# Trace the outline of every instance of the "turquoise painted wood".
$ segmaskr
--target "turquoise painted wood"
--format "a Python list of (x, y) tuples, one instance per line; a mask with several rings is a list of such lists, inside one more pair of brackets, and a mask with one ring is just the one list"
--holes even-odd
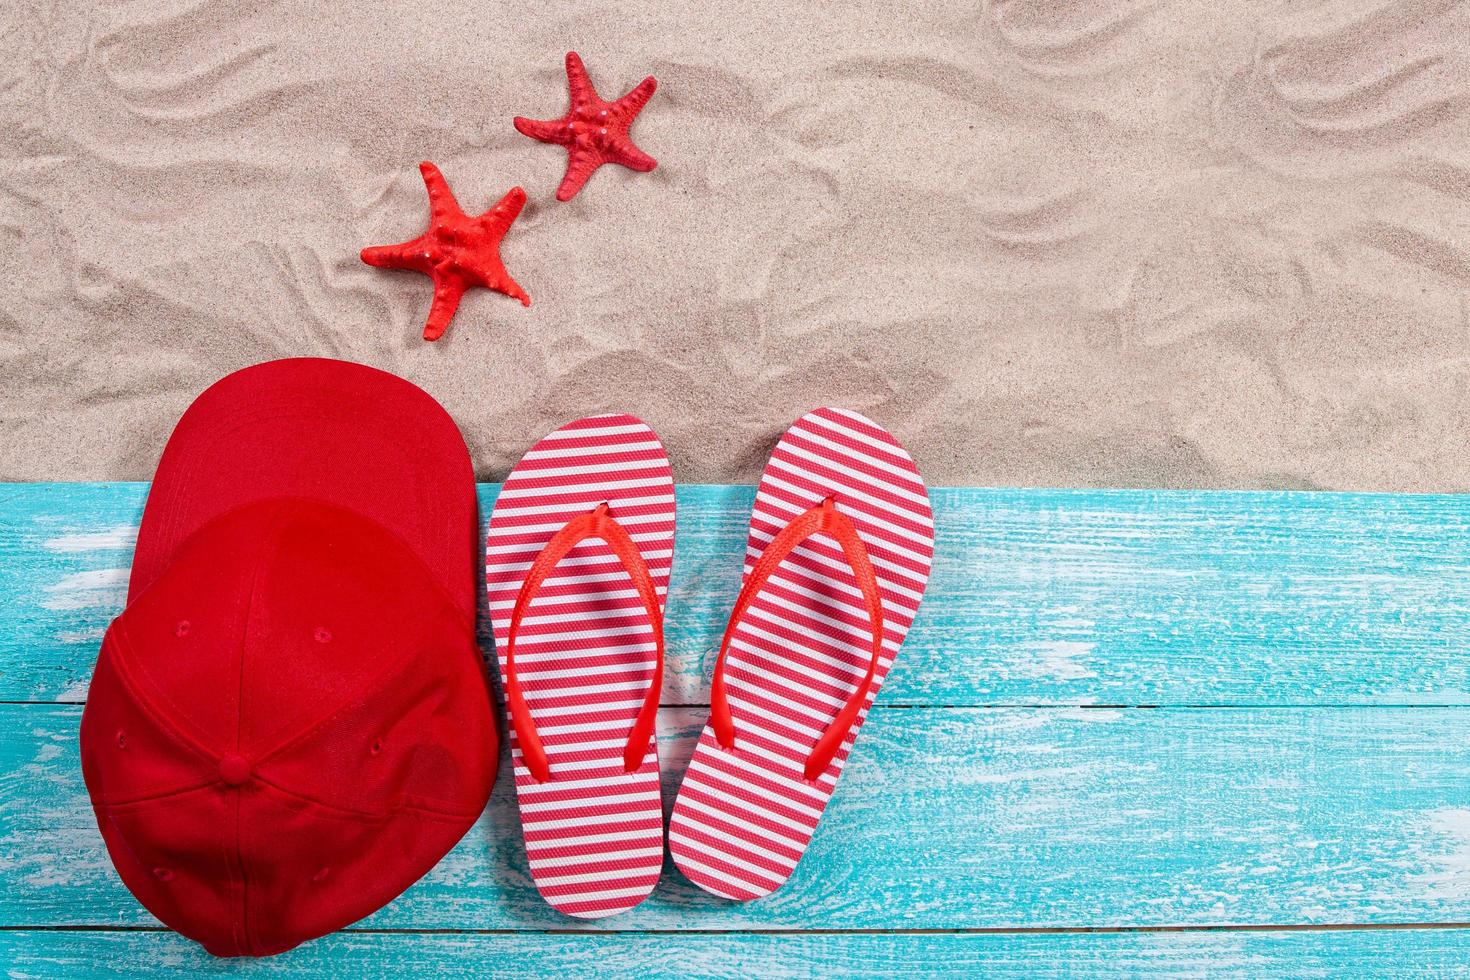
[[(1470, 496), (936, 489), (939, 557), (928, 601), (805, 860), (783, 891), (742, 907), (697, 892), (671, 866), (651, 900), (630, 914), (594, 924), (554, 915), (531, 889), (505, 776), (481, 822), (440, 866), (396, 902), (349, 930), (265, 963), (217, 963), (156, 925), (115, 880), (86, 804), (76, 756), (76, 729), (100, 633), (121, 604), (144, 484), (0, 485), (0, 963), (10, 976), (241, 972), (362, 975), (796, 975), (1110, 975), (1459, 974), (1470, 956), (1470, 596)], [(703, 716), (707, 668), (738, 582), (750, 488), (681, 487), (669, 674), (660, 733), (669, 802)], [(483, 485), (485, 512), (497, 488)]]
[[(924, 608), (881, 698), (887, 704), (1154, 705), (1470, 704), (1470, 496), (1428, 495), (937, 489), (933, 491), (938, 527), (938, 561)], [(132, 536), (147, 487), (141, 484), (58, 484), (0, 486), (0, 599), (6, 622), (0, 637), (0, 701), (82, 701), (101, 631), (123, 602)], [(738, 584), (752, 488), (691, 486), (679, 488), (679, 535), (669, 616), (669, 666), (664, 698), (668, 704), (702, 704), (708, 670)], [(487, 513), (498, 488), (481, 485), (482, 513)]]
[(266, 973), (284, 977), (340, 976), (373, 980), (401, 980), (405, 977), (565, 979), (571, 977), (714, 977), (744, 980), (753, 977), (925, 978), (970, 975), (998, 977), (1287, 977), (1463, 976), (1470, 957), (1470, 929), (1072, 934), (733, 934), (711, 935), (629, 933), (617, 935), (477, 934), (446, 935), (338, 933), (264, 964), (214, 960), (186, 940), (169, 933), (137, 932), (92, 933), (18, 931), (0, 933), (0, 963), (9, 963), (11, 976), (48, 977), (94, 973), (142, 978)]
[[(788, 885), (767, 899), (742, 905), (719, 901), (689, 885), (671, 865), (651, 899), (629, 913), (590, 924), (565, 920), (540, 900), (530, 883), (506, 769), (479, 826), (417, 886), (363, 924), (374, 929), (843, 929), (997, 929), (1470, 922), (1470, 708), (1199, 709), (933, 708), (876, 708), (813, 843)], [(77, 706), (0, 705), (0, 864), (5, 876), (0, 926), (147, 925), (153, 920), (122, 889), (108, 863), (85, 799), (76, 752)], [(690, 752), (704, 709), (670, 708), (661, 713), (660, 742), (668, 804)]]

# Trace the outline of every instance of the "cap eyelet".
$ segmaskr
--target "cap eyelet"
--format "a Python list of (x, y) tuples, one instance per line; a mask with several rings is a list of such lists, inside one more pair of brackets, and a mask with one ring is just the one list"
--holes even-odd
[(314, 640), (320, 644), (325, 644), (330, 643), (333, 637), (331, 632), (324, 627), (319, 626), (315, 630), (313, 636)]
[(115, 740), (118, 748), (121, 749), (126, 749), (127, 745), (126, 733), (121, 729), (116, 732)]
[(191, 623), (187, 620), (181, 620), (176, 624), (175, 633), (177, 637), (182, 638), (188, 635), (191, 629)]
[(370, 746), (370, 755), (377, 756), (383, 751), (383, 742), (381, 738), (375, 738)]
[(155, 878), (160, 881), (165, 883), (171, 881), (175, 874), (169, 869), (161, 866), (153, 868), (152, 872)]

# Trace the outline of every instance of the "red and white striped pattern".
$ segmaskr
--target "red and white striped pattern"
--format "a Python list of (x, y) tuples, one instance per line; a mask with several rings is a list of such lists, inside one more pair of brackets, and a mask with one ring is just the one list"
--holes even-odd
[[(802, 769), (816, 741), (862, 681), (872, 655), (872, 630), (861, 593), (836, 541), (820, 533), (796, 548), (774, 574), (737, 627), (726, 656), (725, 679), (735, 734), (733, 750), (721, 748), (711, 727), (705, 726), (676, 800), (669, 830), (670, 851), (677, 866), (695, 885), (722, 897), (746, 901), (771, 893), (788, 879), (812, 837), (851, 749), (857, 728), (844, 740), (828, 770), (812, 783), (805, 780)], [(925, 588), (933, 556), (933, 519), (926, 491), (913, 461), (890, 434), (860, 414), (823, 408), (800, 419), (778, 442), (757, 490), (744, 572), (748, 577), (766, 545), (795, 517), (834, 494), (837, 509), (851, 519), (871, 558), (884, 608), (885, 642), (871, 693), (857, 721), (860, 726), (916, 614)]]
[[(531, 875), (543, 898), (558, 911), (581, 918), (599, 918), (633, 908), (653, 890), (662, 869), (663, 841), (657, 746), (652, 743), (640, 769), (625, 773), (623, 750), (656, 668), (653, 626), (625, 569), (604, 541), (593, 539), (577, 544), (544, 583), (522, 623), (516, 646), (516, 672), (549, 760), (551, 780), (539, 784), (525, 767), (515, 731), (510, 737), (515, 782)], [(666, 601), (675, 532), (675, 499), (671, 470), (663, 447), (649, 427), (630, 415), (588, 417), (561, 428), (538, 443), (511, 472), (496, 502), (489, 523), (486, 554), (487, 594), (502, 678), (505, 673), (504, 653), (512, 610), (533, 559), (569, 520), (607, 501), (611, 516), (629, 533), (647, 564), (661, 603)]]

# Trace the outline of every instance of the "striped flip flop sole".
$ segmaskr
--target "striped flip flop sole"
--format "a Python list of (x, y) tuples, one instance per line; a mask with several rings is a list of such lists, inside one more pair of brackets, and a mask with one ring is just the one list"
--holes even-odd
[(745, 570), (748, 579), (766, 546), (799, 515), (830, 497), (851, 521), (870, 558), (883, 608), (883, 643), (867, 698), (829, 765), (814, 780), (806, 780), (803, 767), (822, 733), (861, 685), (873, 656), (874, 632), (856, 577), (837, 542), (825, 533), (807, 539), (787, 556), (751, 603), (730, 637), (723, 674), (735, 735), (732, 748), (721, 747), (712, 724), (704, 728), (674, 806), (669, 831), (670, 854), (684, 875), (705, 890), (730, 899), (748, 900), (769, 894), (790, 878), (827, 805), (861, 725), (919, 608), (933, 557), (933, 519), (927, 492), (912, 460), (890, 434), (858, 413), (822, 408), (801, 418), (778, 442), (760, 482), (752, 516)]
[[(515, 783), (531, 878), (551, 907), (578, 918), (600, 918), (633, 908), (653, 890), (663, 865), (663, 842), (657, 746), (652, 742), (639, 768), (626, 772), (623, 753), (632, 726), (656, 673), (654, 628), (624, 566), (602, 539), (582, 540), (560, 561), (538, 591), (518, 632), (514, 670), (549, 761), (550, 779), (541, 783), (527, 770), (516, 731), (509, 734)], [(675, 532), (674, 485), (664, 448), (649, 427), (630, 415), (585, 418), (557, 430), (538, 443), (510, 473), (495, 503), (488, 528), (486, 554), (487, 595), (502, 679), (506, 676), (506, 647), (513, 608), (533, 560), (567, 522), (607, 502), (611, 517), (627, 531), (647, 565), (661, 607), (666, 600)]]

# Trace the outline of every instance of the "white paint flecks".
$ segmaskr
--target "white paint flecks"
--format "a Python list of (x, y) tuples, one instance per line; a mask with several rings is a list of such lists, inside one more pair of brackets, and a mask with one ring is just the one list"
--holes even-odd
[(1447, 807), (1428, 812), (1425, 836), (1428, 840), (1424, 848), (1426, 864), (1431, 868), (1409, 879), (1425, 900), (1461, 903), (1470, 898), (1470, 808)]
[(98, 626), (76, 631), (61, 631), (56, 634), (56, 640), (63, 644), (81, 644), (92, 645), (100, 642), (103, 638), (106, 631), (105, 627)]
[(130, 568), (123, 567), (99, 569), (69, 574), (52, 584), (44, 587), (45, 596), (40, 604), (43, 608), (54, 611), (74, 610), (101, 607), (121, 608), (125, 601)]
[(1071, 681), (1096, 677), (1095, 672), (1086, 665), (1084, 660), (1094, 652), (1096, 644), (1089, 642), (1055, 640), (1038, 642), (1027, 647), (1028, 653), (1033, 653), (1035, 657), (1028, 657), (1022, 664), (1023, 675), (1035, 678)]
[(1124, 715), (1122, 711), (1115, 709), (1072, 708), (1074, 709), (1063, 709), (1056, 712), (1056, 716), (1059, 720), (1084, 722), (1089, 723), (1110, 723), (1124, 720)]
[(1051, 783), (1059, 785), (1084, 785), (1096, 776), (1095, 768), (1088, 765), (1020, 769), (978, 770), (958, 776), (954, 781), (955, 785), (973, 786), (984, 785), (1002, 785), (1016, 783)]
[(44, 550), (60, 553), (77, 553), (97, 551), (106, 551), (129, 550), (135, 546), (138, 528), (131, 525), (121, 525), (100, 532), (65, 534), (43, 542)]
[(55, 699), (60, 702), (77, 702), (84, 701), (89, 694), (90, 678), (75, 678), (58, 692)]

